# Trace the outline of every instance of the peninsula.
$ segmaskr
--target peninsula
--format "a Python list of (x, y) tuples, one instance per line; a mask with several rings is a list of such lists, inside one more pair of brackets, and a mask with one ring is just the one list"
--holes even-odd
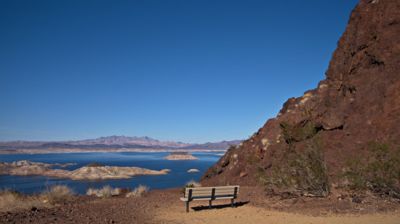
[(26, 160), (19, 161), (10, 163), (4, 162), (0, 164), (0, 175), (12, 175), (23, 176), (36, 175), (60, 178), (65, 178), (75, 180), (94, 180), (117, 179), (125, 179), (130, 178), (134, 176), (141, 175), (163, 175), (168, 174), (169, 170), (167, 169), (159, 170), (153, 170), (137, 167), (130, 167), (108, 166), (99, 165), (97, 166), (85, 166), (71, 171), (62, 169), (56, 169), (53, 167), (57, 166), (64, 167), (71, 164), (52, 164), (28, 161)]

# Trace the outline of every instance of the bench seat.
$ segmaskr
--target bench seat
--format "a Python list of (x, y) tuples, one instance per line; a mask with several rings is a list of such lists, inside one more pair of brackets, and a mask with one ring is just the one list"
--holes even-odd
[(239, 186), (235, 185), (236, 186), (227, 186), (205, 187), (201, 187), (185, 188), (184, 197), (181, 197), (180, 200), (186, 203), (186, 211), (189, 212), (189, 202), (192, 201), (206, 200), (209, 201), (209, 205), (211, 208), (212, 202), (213, 200), (217, 200), (230, 199), (232, 207), (233, 207), (234, 203), (234, 199), (236, 199), (239, 192)]

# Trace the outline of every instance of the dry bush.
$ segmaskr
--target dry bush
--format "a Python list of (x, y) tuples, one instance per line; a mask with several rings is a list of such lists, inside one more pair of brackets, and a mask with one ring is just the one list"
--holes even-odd
[(121, 189), (119, 188), (112, 188), (111, 186), (107, 185), (100, 189), (89, 188), (86, 193), (86, 195), (92, 196), (93, 195), (97, 197), (106, 198), (112, 197), (113, 196), (117, 196), (121, 194)]
[(112, 189), (113, 191), (112, 186), (111, 188), (108, 184), (107, 186), (102, 187), (104, 188), (99, 189), (97, 196), (100, 197), (107, 198), (112, 196)]
[(45, 207), (45, 204), (41, 201), (40, 201), (38, 197), (32, 196), (33, 197), (27, 196), (25, 196), (17, 192), (8, 190), (3, 190), (5, 191), (0, 191), (0, 211), (8, 212), (9, 211), (19, 210), (26, 209), (30, 209), (33, 207)]
[(72, 199), (74, 195), (74, 193), (68, 186), (62, 185), (55, 185), (41, 195), (45, 198), (45, 202), (49, 202), (50, 204), (54, 204), (63, 203), (68, 201)]
[(55, 185), (48, 190), (38, 195), (26, 195), (13, 191), (8, 190), (0, 191), (0, 211), (10, 211), (30, 209), (34, 207), (38, 208), (49, 207), (53, 205), (66, 202), (72, 200), (74, 194), (72, 190), (66, 186), (62, 185)]
[(321, 128), (321, 127), (317, 125), (313, 122), (308, 120), (304, 120), (298, 124), (290, 124), (286, 122), (282, 122), (280, 123), (280, 127), (282, 131), (283, 137), (285, 139), (286, 143), (291, 144), (295, 142), (298, 142), (306, 140), (311, 138), (315, 136)]
[(369, 190), (381, 196), (387, 196), (396, 198), (400, 198), (400, 148), (395, 149), (390, 147), (388, 144), (376, 142), (370, 142), (367, 156), (360, 158), (349, 158), (342, 177), (349, 183), (345, 186), (354, 191), (361, 191)]
[(185, 188), (197, 187), (201, 187), (201, 184), (193, 180), (192, 180), (188, 182), (187, 182), (185, 186)]
[(112, 196), (117, 196), (121, 194), (121, 189), (119, 188), (114, 188), (114, 190), (113, 188), (111, 192)]
[(93, 188), (90, 188), (86, 191), (86, 195), (91, 196), (96, 195), (96, 194), (98, 190)]
[(186, 183), (184, 187), (183, 187), (181, 191), (183, 192), (181, 193), (185, 193), (186, 188), (201, 187), (201, 184), (200, 183), (193, 180), (190, 180), (190, 181)]
[(140, 197), (144, 195), (145, 193), (149, 191), (149, 188), (147, 186), (143, 185), (140, 185), (137, 187), (132, 191), (127, 193), (126, 196), (127, 197)]
[(330, 191), (329, 181), (327, 167), (325, 162), (321, 143), (320, 139), (315, 137), (307, 144), (305, 149), (301, 152), (296, 151), (289, 146), (279, 162), (271, 169), (271, 173), (267, 176), (263, 168), (260, 168), (257, 174), (261, 183), (265, 184), (267, 192), (273, 194), (288, 195), (292, 197), (299, 196), (311, 196), (324, 197), (328, 195)]

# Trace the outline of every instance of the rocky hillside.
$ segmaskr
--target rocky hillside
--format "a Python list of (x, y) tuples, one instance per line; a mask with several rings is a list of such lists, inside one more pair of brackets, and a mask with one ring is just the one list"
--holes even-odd
[(347, 28), (339, 41), (326, 73), (326, 79), (321, 81), (316, 89), (306, 91), (302, 97), (287, 99), (277, 117), (271, 119), (251, 137), (236, 147), (231, 147), (224, 157), (204, 175), (202, 182), (206, 184), (220, 184), (265, 185), (269, 191), (294, 194), (325, 196), (334, 188), (342, 186), (376, 188), (377, 178), (390, 179), (390, 183), (385, 184), (383, 188), (390, 186), (399, 186), (400, 173), (398, 151), (400, 144), (400, 1), (392, 0), (361, 0), (351, 14)]

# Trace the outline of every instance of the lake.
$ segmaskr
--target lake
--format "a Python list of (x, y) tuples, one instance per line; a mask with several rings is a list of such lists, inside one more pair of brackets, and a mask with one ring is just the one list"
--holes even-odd
[[(215, 163), (220, 157), (219, 153), (206, 152), (192, 153), (199, 160), (173, 161), (162, 159), (170, 153), (166, 152), (149, 153), (143, 152), (119, 152), (117, 153), (68, 153), (46, 154), (20, 154), (0, 155), (0, 162), (11, 162), (21, 160), (29, 160), (34, 162), (55, 163), (75, 163), (77, 164), (63, 169), (73, 170), (81, 167), (93, 162), (97, 162), (105, 165), (118, 166), (133, 166), (157, 170), (166, 169), (171, 169), (170, 173), (166, 175), (150, 176), (137, 176), (127, 179), (88, 181), (64, 179), (40, 176), (22, 176), (0, 175), (0, 189), (11, 189), (26, 193), (37, 193), (48, 189), (50, 186), (58, 184), (67, 185), (73, 189), (75, 193), (84, 194), (88, 188), (100, 188), (106, 185), (113, 187), (126, 188), (133, 188), (141, 184), (147, 186), (151, 189), (161, 189), (179, 187), (184, 186), (188, 181), (193, 180), (198, 181), (207, 169)], [(188, 173), (187, 170), (193, 168), (200, 170), (200, 172), (194, 173)]]

